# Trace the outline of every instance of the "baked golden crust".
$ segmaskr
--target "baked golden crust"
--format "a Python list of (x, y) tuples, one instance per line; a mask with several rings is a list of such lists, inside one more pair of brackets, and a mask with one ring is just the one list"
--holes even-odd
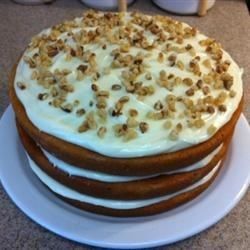
[(219, 172), (223, 164), (221, 163), (219, 168), (211, 179), (203, 184), (195, 188), (190, 191), (180, 194), (170, 199), (159, 202), (151, 205), (133, 209), (129, 209), (125, 210), (108, 208), (106, 207), (93, 205), (88, 203), (78, 201), (66, 198), (62, 196), (55, 193), (59, 198), (72, 205), (83, 210), (93, 213), (105, 215), (109, 216), (124, 217), (135, 217), (148, 216), (166, 212), (177, 207), (186, 203), (194, 199), (208, 188), (212, 183), (215, 179)]
[(64, 161), (81, 168), (91, 169), (90, 170), (103, 172), (116, 175), (137, 176), (151, 175), (181, 168), (194, 163), (200, 160), (210, 153), (228, 138), (232, 135), (234, 127), (241, 113), (243, 104), (243, 98), (241, 101), (237, 109), (234, 113), (230, 121), (217, 131), (212, 138), (204, 142), (189, 148), (181, 150), (177, 152), (162, 154), (151, 156), (136, 158), (131, 158), (127, 159), (123, 158), (113, 158), (101, 155), (97, 153), (84, 148), (62, 140), (41, 131), (36, 127), (32, 123), (28, 118), (23, 106), (17, 97), (14, 88), (14, 83), (16, 68), (15, 64), (11, 73), (9, 81), (9, 96), (18, 121), (28, 134), (39, 144), (45, 149)]
[(42, 170), (44, 172), (52, 178), (66, 186), (79, 192), (92, 196), (110, 199), (126, 200), (143, 199), (151, 198), (165, 195), (179, 191), (195, 183), (208, 174), (218, 163), (225, 156), (230, 140), (227, 140), (219, 151), (208, 164), (199, 169), (188, 172), (182, 172), (175, 174), (163, 175), (135, 181), (110, 183), (93, 180), (77, 176), (70, 176), (66, 173), (55, 167), (51, 164), (36, 144), (27, 134), (21, 126), (17, 123), (18, 132), (25, 149), (31, 158)]

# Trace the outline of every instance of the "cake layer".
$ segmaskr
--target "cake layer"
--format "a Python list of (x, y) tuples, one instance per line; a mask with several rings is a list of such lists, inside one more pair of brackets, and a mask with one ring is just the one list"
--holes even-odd
[[(115, 183), (116, 182), (128, 182), (137, 180), (141, 180), (149, 178), (155, 177), (158, 175), (142, 176), (121, 176), (111, 175), (104, 173), (89, 170), (80, 168), (77, 167), (69, 164), (57, 158), (45, 150), (41, 148), (42, 152), (47, 159), (50, 163), (53, 166), (66, 173), (70, 176), (74, 176), (87, 178), (88, 179), (95, 180), (103, 182)], [(211, 153), (206, 157), (200, 161), (184, 168), (177, 170), (166, 172), (160, 174), (174, 174), (179, 173), (188, 172), (200, 169), (209, 164), (218, 153), (222, 151), (222, 149), (223, 145), (221, 145), (217, 148)]]
[[(66, 186), (80, 193), (96, 197), (111, 199), (127, 200), (144, 199), (152, 198), (169, 194), (182, 190), (199, 181), (211, 171), (224, 157), (228, 147), (229, 139), (221, 146), (219, 151), (212, 157), (210, 161), (203, 165), (198, 165), (199, 167), (190, 171), (185, 171), (186, 169), (177, 173), (163, 173), (157, 176), (145, 176), (144, 179), (133, 180), (125, 182), (105, 182), (105, 180), (100, 180), (98, 181), (78, 176), (72, 175), (59, 169), (58, 167), (51, 164), (42, 151), (35, 143), (25, 132), (19, 125), (18, 129), (21, 140), (30, 158), (38, 165), (41, 170), (53, 179), (65, 186)], [(116, 178), (118, 176), (112, 176), (112, 178)]]
[(146, 216), (167, 211), (168, 210), (178, 206), (191, 200), (198, 196), (202, 192), (210, 185), (217, 175), (222, 164), (218, 163), (216, 167), (214, 167), (212, 171), (200, 181), (189, 187), (188, 188), (174, 194), (163, 196), (158, 198), (143, 200), (124, 201), (103, 199), (93, 197), (81, 194), (57, 182), (46, 174), (28, 157), (30, 166), (34, 172), (38, 177), (48, 188), (66, 201), (77, 207), (81, 208), (88, 211), (106, 215), (127, 217), (134, 216)]
[(242, 99), (242, 71), (229, 55), (223, 50), (219, 44), (188, 25), (165, 17), (153, 17), (140, 14), (95, 13), (91, 12), (79, 18), (45, 30), (33, 39), (19, 61), (11, 82), (14, 86), (14, 91), (33, 125), (42, 132), (79, 147), (113, 158), (131, 158), (168, 153), (200, 144), (213, 138), (214, 133), (230, 122)]

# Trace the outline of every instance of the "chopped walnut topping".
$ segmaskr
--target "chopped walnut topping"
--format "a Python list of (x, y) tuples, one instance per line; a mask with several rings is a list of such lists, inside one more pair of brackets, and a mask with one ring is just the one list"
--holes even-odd
[(130, 109), (129, 111), (129, 115), (132, 117), (134, 117), (138, 115), (138, 111), (135, 109)]
[(169, 139), (173, 141), (174, 141), (178, 140), (179, 136), (180, 131), (181, 133), (182, 127), (183, 127), (181, 123), (179, 123), (174, 127), (176, 128), (172, 129), (168, 136)]
[(50, 91), (51, 96), (54, 97), (58, 96), (59, 92), (57, 88), (53, 86)]
[(82, 60), (83, 58), (84, 51), (84, 47), (83, 46), (78, 44), (79, 43), (77, 42), (82, 43), (82, 41), (77, 41), (78, 40), (77, 37), (79, 34), (82, 34), (82, 31), (79, 32), (74, 34), (73, 33), (72, 31), (72, 35), (74, 41), (75, 39), (76, 43), (76, 49), (74, 49), (70, 47), (68, 48), (70, 51), (69, 55), (70, 54), (73, 57), (77, 57)]
[(169, 63), (170, 61), (170, 66), (174, 66), (176, 61), (177, 57), (175, 54), (171, 54), (168, 58)]
[(207, 46), (212, 44), (216, 41), (215, 40), (211, 38), (207, 38), (203, 40), (198, 41), (200, 42), (198, 43), (202, 46)]
[(79, 117), (84, 115), (86, 113), (85, 109), (81, 108), (76, 111), (76, 115)]
[(85, 121), (82, 123), (83, 124), (78, 127), (78, 132), (81, 133), (85, 132), (89, 130), (89, 127), (87, 121)]
[(182, 79), (179, 77), (175, 77), (174, 82), (175, 85), (180, 85), (182, 83)]
[(31, 75), (31, 80), (37, 80), (39, 76), (39, 75), (38, 71), (34, 70)]
[(152, 76), (151, 73), (147, 72), (145, 75), (146, 80), (152, 80)]
[(39, 93), (38, 95), (38, 99), (42, 101), (47, 99), (49, 95), (48, 93)]
[(222, 112), (226, 112), (227, 109), (225, 105), (222, 104), (218, 106), (218, 110)]
[(98, 86), (96, 84), (92, 84), (91, 87), (91, 89), (95, 92), (99, 91), (98, 90)]
[(86, 115), (86, 119), (89, 129), (95, 129), (97, 128), (97, 124), (94, 117), (94, 112), (92, 111), (90, 112)]
[(68, 104), (62, 105), (60, 107), (62, 110), (68, 113), (71, 113), (73, 109), (73, 105), (69, 103)]
[(156, 110), (160, 110), (163, 109), (163, 105), (159, 99), (154, 105), (154, 109)]
[(234, 90), (230, 90), (229, 95), (231, 98), (232, 98), (236, 96), (236, 92)]
[(120, 46), (120, 51), (124, 53), (125, 53), (129, 52), (130, 48), (130, 45), (127, 43), (125, 43)]
[(36, 68), (36, 66), (37, 66), (35, 62), (32, 58), (25, 56), (23, 58), (24, 62), (28, 64), (30, 68)]
[(113, 126), (113, 131), (114, 129), (115, 136), (120, 137), (126, 134), (128, 129), (128, 128), (127, 124), (117, 124)]
[(105, 135), (107, 131), (107, 128), (102, 126), (102, 127), (99, 128), (97, 132), (97, 134), (100, 138), (104, 138)]
[(113, 90), (119, 90), (123, 87), (121, 85), (117, 84), (113, 84), (111, 88)]
[(228, 96), (226, 92), (222, 91), (223, 92), (220, 92), (218, 96), (215, 98), (214, 103), (215, 105), (219, 105), (224, 103), (227, 97)]
[(208, 84), (212, 83), (213, 81), (213, 77), (210, 75), (204, 75), (203, 77), (203, 81)]
[(144, 133), (148, 131), (149, 127), (148, 123), (144, 122), (140, 122), (139, 124), (139, 128), (142, 134), (143, 133)]
[(67, 75), (73, 72), (70, 71), (72, 70), (66, 69), (64, 69), (61, 71), (62, 75)]
[(203, 100), (205, 105), (206, 104), (213, 104), (214, 102), (214, 98), (210, 95), (206, 96)]
[(22, 82), (18, 82), (16, 83), (18, 88), (22, 90), (25, 90), (26, 88), (26, 84)]
[(216, 131), (217, 129), (214, 125), (210, 125), (207, 130), (207, 132), (209, 135), (213, 135)]
[[(211, 38), (209, 42), (206, 46), (207, 46), (206, 48), (206, 52), (211, 54), (212, 59), (217, 60), (215, 61), (220, 61), (222, 59), (223, 53), (221, 49), (221, 45), (220, 44), (215, 42), (214, 40), (212, 41), (211, 42)], [(207, 40), (209, 40), (208, 38)]]
[(202, 80), (198, 80), (196, 83), (196, 86), (199, 88), (197, 89), (201, 89), (203, 85), (203, 84)]
[(93, 80), (96, 81), (100, 78), (100, 73), (99, 72), (95, 72), (93, 76), (92, 77)]
[(76, 57), (76, 52), (72, 47), (70, 50), (70, 54), (72, 57)]
[(196, 52), (194, 48), (193, 48), (189, 50), (190, 55), (194, 57), (195, 55), (196, 57)]
[(213, 85), (214, 88), (217, 89), (223, 89), (224, 87), (223, 81), (219, 79), (216, 79)]
[(225, 60), (224, 63), (230, 66), (231, 65), (231, 61), (229, 60)]
[(223, 82), (224, 86), (226, 90), (230, 90), (233, 84), (233, 78), (230, 74), (226, 73), (224, 73), (221, 75), (221, 79)]
[(76, 71), (77, 77), (76, 75), (76, 80), (80, 81), (84, 79), (84, 75), (82, 71), (78, 70)]
[(153, 95), (155, 92), (154, 86), (152, 85), (148, 85), (150, 86), (146, 86), (145, 88), (148, 95)]
[(181, 70), (184, 70), (185, 67), (183, 62), (179, 60), (176, 62), (177, 67)]
[(127, 92), (132, 93), (135, 91), (135, 86), (130, 83), (126, 83), (124, 84)]
[(182, 38), (184, 37), (178, 36), (176, 40), (177, 43), (179, 44), (183, 44), (184, 39)]
[(126, 133), (125, 132), (124, 139), (122, 139), (126, 142), (131, 140), (137, 138), (137, 136), (138, 136), (136, 131), (134, 129), (130, 128), (129, 128)]
[(63, 85), (59, 85), (60, 89), (64, 90), (66, 92), (73, 92), (74, 90), (74, 89), (73, 85), (69, 84), (61, 84)]
[(124, 96), (120, 98), (119, 101), (121, 103), (125, 103), (129, 101), (129, 96)]
[(195, 58), (194, 59), (198, 61), (200, 61), (201, 57), (200, 59), (200, 56), (195, 56)]
[(183, 125), (180, 123), (179, 122), (176, 126), (177, 133), (178, 132), (179, 132), (183, 129)]
[(166, 129), (170, 129), (172, 127), (172, 123), (171, 120), (166, 120), (168, 121), (164, 122), (163, 127)]
[(204, 95), (208, 95), (210, 92), (210, 88), (207, 86), (203, 86), (202, 89), (202, 91)]
[(192, 86), (193, 84), (193, 82), (191, 78), (184, 78), (183, 81), (184, 84), (188, 86)]
[(230, 65), (230, 63), (228, 66), (228, 64), (224, 62), (222, 63), (218, 63), (216, 66), (216, 72), (220, 74), (227, 71)]
[(194, 88), (190, 87), (192, 88), (190, 88), (187, 90), (185, 91), (187, 92), (185, 92), (187, 96), (193, 96), (195, 93)]
[(96, 107), (99, 109), (102, 109), (107, 107), (107, 103), (106, 98), (105, 96), (98, 96), (97, 99)]
[(167, 98), (167, 102), (168, 108), (171, 112), (176, 112), (176, 106), (175, 108), (176, 100), (177, 99), (172, 99), (172, 100), (169, 98)]
[(172, 73), (168, 75), (168, 80), (169, 80), (173, 78), (174, 78), (174, 73), (173, 75)]
[(164, 59), (164, 56), (162, 52), (161, 51), (158, 55), (157, 61), (160, 63), (163, 63)]
[(66, 52), (66, 56), (65, 59), (67, 62), (72, 60), (72, 57), (71, 52), (70, 50), (67, 54)]
[(158, 112), (155, 112), (149, 111), (146, 116), (147, 118), (155, 120), (160, 120), (165, 119), (170, 116), (168, 115), (170, 114), (168, 110), (162, 110)]
[(88, 66), (86, 65), (82, 65), (84, 64), (80, 65), (77, 67), (77, 70), (81, 71), (82, 73), (86, 73), (85, 72), (88, 68)]
[(200, 118), (195, 120), (194, 121), (194, 125), (196, 128), (200, 128), (204, 126), (205, 124), (204, 120)]
[(49, 57), (53, 57), (57, 55), (59, 52), (57, 47), (53, 46), (49, 46), (48, 48), (47, 46), (47, 52)]
[(106, 110), (107, 109), (101, 108), (96, 111), (96, 112), (99, 117), (100, 117), (100, 121), (103, 123), (105, 123), (107, 120), (108, 114)]
[(108, 98), (109, 96), (109, 91), (99, 90), (101, 91), (97, 91), (96, 96), (99, 97), (103, 97)]
[(57, 108), (61, 106), (60, 105), (66, 100), (59, 98), (55, 98), (54, 100), (53, 98), (52, 105)]
[(202, 63), (206, 68), (211, 69), (212, 68), (211, 61), (209, 59), (205, 59)]
[(200, 76), (201, 75), (199, 63), (198, 64), (197, 60), (191, 60), (189, 64), (190, 70), (196, 75)]
[(133, 117), (129, 117), (127, 120), (127, 124), (129, 128), (137, 127), (138, 125), (138, 121)]
[(193, 46), (189, 44), (188, 43), (185, 47), (186, 50), (188, 51), (193, 48)]
[(208, 105), (206, 110), (207, 110), (208, 113), (213, 114), (215, 112), (215, 108), (211, 105)]

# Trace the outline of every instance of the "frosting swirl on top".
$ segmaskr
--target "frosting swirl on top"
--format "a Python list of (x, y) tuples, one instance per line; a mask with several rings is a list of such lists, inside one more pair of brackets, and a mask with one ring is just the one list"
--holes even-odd
[(83, 16), (45, 30), (33, 38), (29, 46), (20, 60), (16, 70), (15, 85), (16, 94), (23, 105), (31, 122), (42, 131), (110, 157), (137, 157), (175, 151), (200, 143), (208, 139), (231, 118), (233, 113), (237, 108), (242, 97), (242, 71), (229, 55), (221, 47), (215, 40), (207, 37), (188, 25), (162, 16), (150, 16), (137, 13), (105, 13), (89, 11)]

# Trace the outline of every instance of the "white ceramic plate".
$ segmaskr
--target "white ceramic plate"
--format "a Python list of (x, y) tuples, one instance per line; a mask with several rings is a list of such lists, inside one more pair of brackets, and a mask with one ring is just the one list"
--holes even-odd
[(239, 120), (225, 166), (211, 187), (195, 200), (172, 211), (160, 215), (133, 219), (126, 218), (120, 219), (94, 215), (74, 208), (60, 200), (47, 190), (30, 170), (22, 146), (20, 142), (15, 128), (13, 111), (10, 106), (3, 116), (0, 125), (0, 175), (2, 183), (6, 191), (18, 207), (33, 220), (48, 229), (57, 234), (72, 240), (91, 245), (109, 248), (139, 248), (152, 247), (175, 242), (193, 235), (211, 226), (227, 214), (240, 200), (247, 189), (250, 181), (250, 170), (249, 166), (250, 158), (249, 150), (250, 146), (250, 128), (243, 114)]

